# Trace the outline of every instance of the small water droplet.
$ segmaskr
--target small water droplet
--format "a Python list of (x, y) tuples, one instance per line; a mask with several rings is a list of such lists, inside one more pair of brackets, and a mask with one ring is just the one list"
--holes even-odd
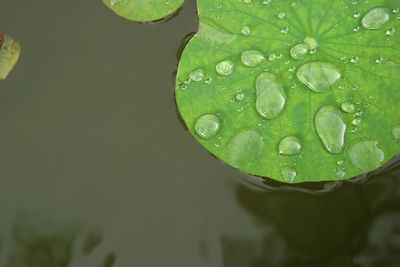
[(356, 118), (358, 119), (353, 119), (352, 122), (353, 125), (358, 126), (360, 125), (362, 121), (360, 120), (362, 119), (360, 119)]
[(390, 20), (390, 10), (386, 8), (382, 7), (378, 7), (369, 11), (363, 18), (361, 22), (362, 26), (367, 29), (379, 29), (386, 25)]
[(282, 179), (283, 179), (288, 182), (292, 183), (297, 175), (296, 170), (293, 168), (288, 166), (284, 166), (282, 167), (281, 168), (281, 175)]
[(305, 58), (308, 53), (308, 45), (304, 43), (300, 43), (291, 48), (290, 53), (293, 59), (300, 60)]
[(202, 80), (204, 77), (204, 71), (202, 69), (199, 69), (192, 71), (189, 76), (190, 76), (190, 79), (197, 82)]
[(260, 51), (256, 50), (248, 50), (242, 52), (241, 57), (242, 62), (245, 66), (252, 67), (258, 66), (265, 58), (263, 54)]
[(385, 34), (387, 36), (391, 36), (395, 33), (395, 29), (393, 28), (391, 28), (387, 30)]
[(272, 62), (273, 61), (274, 61), (279, 57), (275, 56), (277, 55), (273, 53), (269, 55), (268, 60)]
[(236, 100), (240, 102), (241, 101), (244, 99), (245, 95), (242, 93), (238, 93), (240, 94), (237, 94), (235, 98), (236, 98)]
[(355, 64), (356, 63), (358, 62), (359, 58), (357, 57), (353, 57), (350, 61), (350, 62)]
[(333, 154), (338, 154), (342, 152), (344, 148), (344, 138), (346, 129), (346, 125), (344, 121), (343, 115), (340, 110), (330, 105), (327, 105), (320, 108), (317, 112), (315, 118), (315, 126), (318, 134), (327, 151)]
[(286, 34), (289, 32), (289, 28), (286, 26), (281, 29), (281, 33)]
[(333, 85), (341, 78), (341, 74), (338, 68), (330, 63), (324, 62), (310, 62), (303, 65), (298, 69), (297, 74), (298, 79), (310, 89), (316, 92), (322, 93), (327, 91), (332, 88)]
[(316, 39), (310, 37), (306, 37), (304, 40), (304, 43), (307, 44), (309, 50), (316, 50), (318, 46), (318, 43)]
[(120, 4), (122, 1), (123, 0), (108, 0), (111, 6), (112, 4), (112, 6)]
[(284, 19), (286, 17), (286, 13), (284, 12), (279, 12), (278, 15), (279, 20), (280, 19)]
[(354, 104), (353, 104), (349, 102), (344, 102), (341, 106), (342, 110), (347, 113), (353, 113), (355, 112), (355, 108)]
[(302, 149), (302, 144), (300, 140), (295, 136), (287, 136), (280, 141), (279, 148), (279, 154), (282, 155), (296, 155), (300, 153)]
[(234, 63), (232, 61), (228, 60), (224, 60), (216, 65), (216, 69), (217, 73), (223, 76), (225, 76), (230, 75), (233, 71), (234, 67)]
[(376, 140), (360, 139), (353, 142), (350, 146), (348, 150), (348, 154), (351, 161), (356, 167), (362, 171), (367, 172), (375, 169), (379, 167), (384, 159), (384, 152), (380, 149)]
[(335, 169), (335, 173), (336, 177), (341, 178), (343, 178), (346, 174), (345, 170), (342, 168), (338, 167)]
[(251, 34), (251, 30), (249, 26), (244, 26), (243, 28), (242, 26), (241, 33), (246, 36), (247, 36)]
[(377, 58), (375, 62), (379, 64), (381, 64), (383, 62), (383, 58), (382, 57), (378, 57), (380, 58)]
[(220, 128), (220, 121), (218, 117), (216, 115), (212, 114), (206, 114), (204, 115), (203, 115), (199, 118), (198, 119), (195, 124), (195, 130), (197, 134), (201, 137), (205, 139), (210, 139), (212, 138), (219, 132)]
[(337, 163), (338, 166), (342, 166), (344, 163), (344, 161), (342, 160), (338, 160)]
[(256, 105), (256, 109), (260, 116), (264, 118), (272, 120), (277, 118), (281, 113), (284, 108), (286, 101), (286, 96), (282, 86), (275, 75), (265, 72), (259, 75), (256, 80), (256, 88), (257, 96)]
[(400, 123), (399, 125), (395, 125), (392, 129), (392, 134), (395, 139), (400, 139)]

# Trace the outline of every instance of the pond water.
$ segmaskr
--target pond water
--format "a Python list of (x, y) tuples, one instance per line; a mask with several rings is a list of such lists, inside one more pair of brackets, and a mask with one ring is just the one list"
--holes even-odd
[(0, 266), (8, 267), (169, 266), (224, 266), (228, 267), (263, 266), (308, 266), (396, 266), (400, 260), (400, 167), (393, 166), (375, 174), (345, 183), (287, 186), (273, 182), (262, 183), (259, 178), (246, 175), (215, 159), (185, 129), (179, 117), (174, 100), (174, 77), (182, 44), (197, 28), (195, 1), (187, 1), (175, 16), (158, 23), (136, 24), (120, 18), (107, 9), (100, 0), (84, 1), (80, 0), (60, 1), (42, 0), (38, 1), (3, 1), (0, 5), (0, 31), (8, 32), (23, 45), (22, 57), (8, 79), (0, 83)]

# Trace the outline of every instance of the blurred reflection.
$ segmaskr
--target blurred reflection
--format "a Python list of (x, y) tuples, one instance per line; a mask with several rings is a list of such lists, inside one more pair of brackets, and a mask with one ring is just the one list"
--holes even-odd
[(112, 267), (116, 260), (115, 254), (111, 253), (97, 257), (96, 250), (103, 241), (103, 235), (101, 231), (97, 229), (87, 229), (79, 224), (55, 223), (44, 219), (39, 216), (29, 215), (25, 214), (18, 214), (12, 222), (9, 230), (2, 234), (2, 244), (0, 254), (0, 266), (11, 267), (72, 267), (85, 266)]
[(386, 173), (370, 178), (363, 184), (345, 182), (335, 190), (328, 191), (323, 194), (319, 192), (312, 194), (302, 190), (261, 190), (242, 185), (237, 187), (236, 193), (239, 204), (249, 212), (257, 225), (265, 230), (265, 234), (258, 239), (224, 235), (220, 241), (222, 250), (224, 266), (230, 267), (241, 266), (285, 267), (318, 266), (341, 267), (352, 266), (363, 267), (398, 266), (400, 259), (400, 167), (396, 166), (392, 168), (387, 168)]

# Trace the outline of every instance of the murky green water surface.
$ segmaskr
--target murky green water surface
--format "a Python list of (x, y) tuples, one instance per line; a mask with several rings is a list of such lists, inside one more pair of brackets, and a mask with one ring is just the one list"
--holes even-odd
[(0, 82), (0, 266), (11, 267), (106, 266), (239, 266), (319, 266), (396, 266), (400, 260), (400, 168), (395, 165), (381, 174), (341, 183), (287, 186), (273, 182), (263, 183), (258, 179), (239, 172), (215, 159), (185, 131), (177, 113), (174, 101), (173, 82), (182, 40), (197, 29), (195, 1), (187, 1), (178, 14), (169, 20), (153, 24), (137, 24), (118, 18), (99, 1), (43, 1), (7, 1), (0, 4), (0, 30), (12, 34), (23, 46), (22, 58), (7, 80)]

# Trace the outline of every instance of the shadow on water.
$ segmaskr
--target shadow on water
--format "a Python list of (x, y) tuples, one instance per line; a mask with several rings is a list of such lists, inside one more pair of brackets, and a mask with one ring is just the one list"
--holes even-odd
[(244, 185), (237, 186), (236, 196), (240, 205), (250, 213), (260, 227), (264, 229), (265, 234), (257, 240), (238, 238), (234, 236), (221, 236), (220, 242), (222, 247), (223, 257), (225, 266), (294, 266), (298, 267), (305, 266), (355, 266), (359, 267), (388, 266), (396, 266), (400, 260), (400, 209), (398, 205), (400, 198), (400, 167), (395, 167), (384, 173), (380, 173), (361, 184), (347, 182), (335, 191), (323, 195), (305, 194), (301, 191), (292, 191), (262, 190), (256, 191)]
[(113, 252), (109, 252), (104, 255), (99, 255), (103, 251), (96, 251), (103, 241), (104, 237), (102, 232), (98, 229), (93, 227), (89, 228), (77, 223), (55, 223), (42, 217), (24, 212), (17, 214), (11, 223), (10, 229), (2, 233), (1, 237), (0, 266), (9, 267), (79, 267), (83, 266), (104, 267), (113, 267), (116, 260), (116, 256)]

